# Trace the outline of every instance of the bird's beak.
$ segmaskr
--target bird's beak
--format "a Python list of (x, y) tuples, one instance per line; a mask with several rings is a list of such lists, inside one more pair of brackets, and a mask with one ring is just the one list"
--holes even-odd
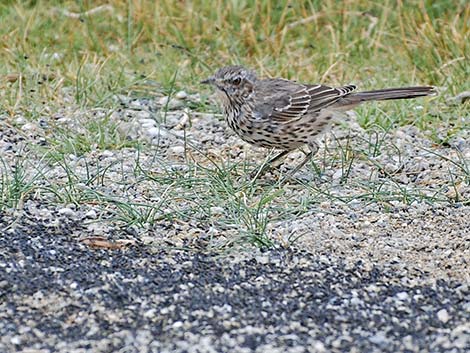
[(209, 78), (200, 82), (200, 84), (213, 84), (215, 80), (214, 79), (213, 77), (209, 77)]

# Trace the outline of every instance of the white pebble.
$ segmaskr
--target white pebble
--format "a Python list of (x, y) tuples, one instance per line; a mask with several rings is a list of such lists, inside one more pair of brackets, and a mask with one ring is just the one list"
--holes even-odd
[(313, 343), (312, 347), (315, 353), (316, 352), (321, 353), (326, 352), (326, 349), (324, 345), (321, 341), (317, 340)]
[(21, 337), (19, 336), (13, 336), (10, 340), (11, 344), (16, 345), (20, 345), (21, 343)]
[(21, 117), (16, 118), (15, 121), (16, 124), (22, 125), (26, 123), (26, 119), (25, 118), (20, 116)]
[(335, 171), (332, 177), (332, 179), (336, 181), (337, 180), (338, 180), (343, 176), (343, 172), (342, 169), (339, 169)]
[(142, 108), (142, 105), (140, 101), (136, 100), (133, 100), (129, 102), (129, 108), (134, 109), (136, 109), (137, 110)]
[(96, 211), (92, 209), (85, 213), (85, 217), (88, 218), (92, 219), (96, 219), (97, 215)]
[(183, 146), (174, 146), (169, 148), (168, 147), (168, 152), (170, 155), (177, 156), (183, 156), (185, 152), (185, 147)]
[(151, 318), (155, 317), (155, 316), (157, 312), (158, 311), (154, 308), (152, 308), (150, 309), (145, 312), (144, 312), (143, 316), (146, 318)]
[(172, 326), (174, 327), (172, 328), (179, 328), (183, 327), (183, 322), (179, 321), (175, 321), (177, 322), (174, 322)]
[(175, 98), (183, 100), (187, 98), (188, 95), (187, 94), (185, 91), (180, 91), (175, 94)]
[(114, 156), (114, 153), (113, 152), (108, 150), (104, 150), (101, 154), (101, 156), (106, 158)]
[(445, 324), (446, 323), (450, 320), (450, 315), (448, 313), (446, 309), (442, 309), (438, 311), (437, 314), (438, 319)]
[(37, 127), (32, 123), (28, 123), (24, 124), (21, 128), (21, 130), (26, 131), (30, 131), (35, 129)]
[(160, 129), (155, 127), (151, 127), (153, 128), (146, 129), (145, 134), (150, 137), (156, 137), (160, 135)]
[(156, 121), (154, 119), (148, 118), (143, 118), (138, 120), (141, 125), (156, 126)]
[(71, 208), (65, 207), (58, 210), (59, 215), (63, 215), (68, 217), (72, 217), (75, 216), (75, 213)]
[(398, 299), (403, 301), (408, 299), (409, 297), (408, 293), (406, 292), (400, 292), (396, 294), (396, 296)]
[(158, 101), (159, 106), (160, 105), (164, 105), (168, 104), (169, 100), (169, 97), (167, 96), (163, 96), (165, 97), (161, 97)]
[(211, 207), (210, 210), (211, 214), (216, 215), (222, 215), (224, 213), (224, 209), (223, 207), (213, 206), (215, 207)]
[(139, 118), (144, 119), (149, 119), (151, 115), (150, 112), (143, 110), (142, 111), (138, 111), (136, 115), (138, 119)]
[(382, 345), (386, 343), (387, 342), (387, 338), (385, 333), (381, 331), (379, 331), (374, 335), (369, 338), (369, 340), (373, 343), (378, 345)]

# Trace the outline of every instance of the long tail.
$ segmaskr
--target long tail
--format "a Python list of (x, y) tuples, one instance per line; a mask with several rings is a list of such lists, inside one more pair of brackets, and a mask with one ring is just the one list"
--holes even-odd
[(353, 93), (347, 96), (356, 99), (360, 101), (383, 100), (407, 99), (425, 96), (434, 95), (438, 93), (433, 86), (418, 86), (416, 87), (392, 88)]
[(356, 93), (352, 93), (343, 97), (336, 105), (338, 107), (348, 107), (357, 105), (363, 102), (370, 101), (395, 100), (396, 99), (408, 99), (426, 96), (435, 95), (438, 93), (434, 86), (417, 86), (415, 87), (391, 88), (360, 92)]

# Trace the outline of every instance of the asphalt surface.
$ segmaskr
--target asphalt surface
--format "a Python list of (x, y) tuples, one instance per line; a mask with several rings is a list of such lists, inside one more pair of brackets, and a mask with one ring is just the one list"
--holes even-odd
[[(440, 280), (433, 284), (423, 285), (421, 279), (383, 267), (365, 266), (360, 260), (354, 265), (347, 265), (337, 258), (317, 257), (307, 252), (293, 249), (255, 250), (223, 255), (194, 250), (160, 249), (140, 244), (138, 240), (123, 247), (98, 246), (82, 241), (85, 236), (81, 223), (61, 219), (53, 225), (24, 214), (14, 226), (7, 227), (12, 218), (0, 214), (0, 352), (470, 352), (470, 284)], [(129, 237), (123, 233), (115, 237)]]

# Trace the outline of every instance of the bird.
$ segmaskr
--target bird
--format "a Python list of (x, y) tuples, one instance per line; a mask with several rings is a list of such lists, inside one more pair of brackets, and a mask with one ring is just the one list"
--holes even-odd
[(294, 169), (290, 174), (291, 176), (306, 164), (316, 153), (319, 147), (316, 141), (323, 132), (327, 131), (336, 117), (349, 110), (365, 102), (415, 98), (433, 95), (437, 94), (436, 88), (432, 86), (418, 86), (394, 88), (389, 88), (356, 92), (356, 86), (351, 84), (335, 88), (327, 85), (302, 83), (282, 78), (259, 78), (254, 71), (239, 65), (221, 67), (212, 76), (200, 82), (215, 87), (216, 94), (221, 106), (226, 123), (241, 139), (250, 144), (260, 147), (281, 150), (279, 154), (266, 163), (265, 167), (257, 172), (257, 177), (263, 174), (272, 165), (292, 151), (307, 145), (309, 150), (305, 157)]

